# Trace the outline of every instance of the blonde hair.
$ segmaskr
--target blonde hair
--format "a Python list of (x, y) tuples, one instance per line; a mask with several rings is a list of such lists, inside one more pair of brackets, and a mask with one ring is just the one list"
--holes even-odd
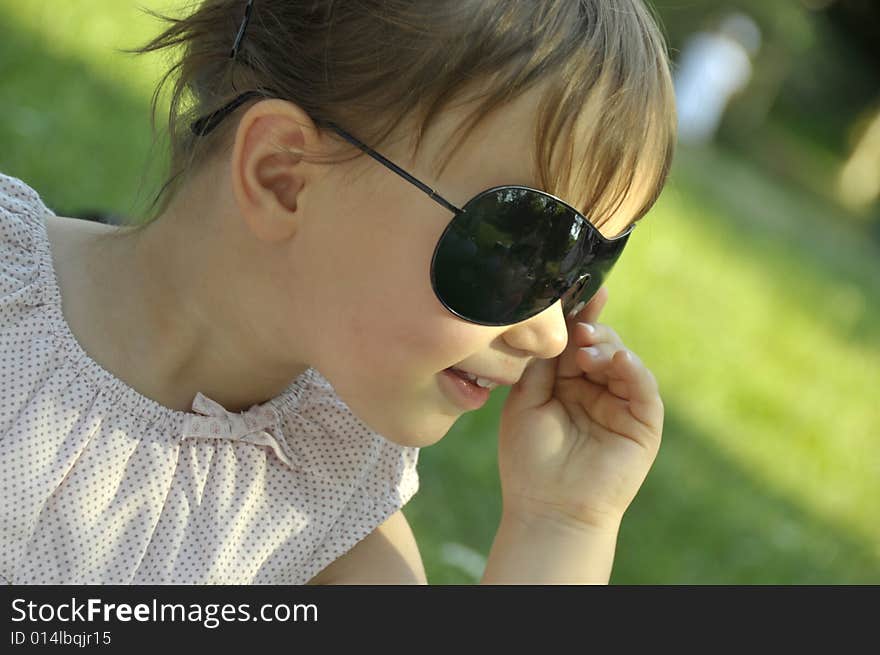
[[(541, 82), (547, 83), (536, 126), (534, 156), (541, 189), (561, 197), (564, 189), (576, 189), (581, 198), (566, 198), (598, 226), (610, 218), (633, 189), (638, 169), (641, 203), (628, 219), (631, 224), (643, 216), (657, 199), (668, 175), (676, 139), (674, 97), (665, 43), (651, 10), (640, 0), (256, 0), (239, 53), (232, 60), (229, 53), (245, 11), (245, 0), (204, 0), (182, 19), (152, 13), (170, 26), (134, 53), (180, 48), (179, 55), (156, 87), (152, 104), (154, 130), (162, 90), (173, 80), (167, 126), (171, 152), (169, 173), (153, 204), (153, 219), (165, 209), (189, 173), (230, 142), (235, 121), (227, 121), (210, 134), (199, 138), (190, 129), (191, 122), (213, 112), (246, 90), (269, 89), (298, 104), (315, 121), (336, 122), (378, 152), (402, 124), (413, 130), (416, 154), (425, 132), (442, 111), (472, 89), (478, 89), (475, 107), (460, 127), (461, 134), (440, 164), (440, 173), (470, 133), (494, 110)], [(575, 138), (576, 125), (588, 106), (595, 107), (585, 142)], [(575, 163), (576, 151), (586, 155)]]

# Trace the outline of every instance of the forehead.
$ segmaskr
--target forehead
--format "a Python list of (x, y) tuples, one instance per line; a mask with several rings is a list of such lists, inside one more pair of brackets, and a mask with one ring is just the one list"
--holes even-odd
[(540, 89), (535, 88), (496, 108), (479, 122), (469, 133), (465, 141), (453, 152), (455, 146), (464, 128), (464, 123), (476, 109), (478, 101), (463, 103), (445, 110), (426, 132), (423, 154), (436, 179), (460, 181), (464, 179), (485, 187), (503, 184), (521, 184), (535, 186), (538, 180), (535, 146), (536, 123), (541, 96)]
[[(577, 175), (577, 170), (583, 163), (590, 163), (589, 145), (601, 112), (607, 110), (598, 93), (582, 108), (570, 126), (561, 131), (548, 167), (552, 180), (545, 184), (541, 180), (538, 145), (548, 146), (536, 132), (545, 94), (543, 86), (537, 85), (509, 102), (498, 107), (477, 125), (458, 149), (447, 159), (459, 136), (457, 131), (475, 108), (475, 103), (461, 105), (445, 112), (425, 134), (424, 155), (432, 172), (432, 177), (443, 189), (458, 190), (457, 200), (463, 202), (484, 189), (505, 184), (525, 185), (542, 190), (560, 198), (590, 217), (590, 209), (584, 192), (593, 182)], [(657, 156), (646, 154), (637, 163), (632, 185), (617, 209), (599, 226), (603, 236), (612, 237), (623, 232), (653, 192), (656, 172), (661, 163)], [(571, 156), (571, 165), (564, 161), (564, 156)]]

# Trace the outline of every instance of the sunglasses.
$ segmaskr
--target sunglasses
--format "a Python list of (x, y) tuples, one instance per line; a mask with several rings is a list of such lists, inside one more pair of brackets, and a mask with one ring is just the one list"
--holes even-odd
[[(623, 234), (608, 240), (575, 208), (551, 194), (522, 185), (502, 185), (482, 191), (459, 208), (442, 198), (432, 189), (330, 121), (316, 121), (316, 125), (331, 129), (364, 152), (420, 189), (454, 215), (437, 242), (431, 261), (430, 276), (435, 295), (448, 311), (466, 321), (485, 326), (499, 326), (515, 324), (539, 314), (561, 300), (564, 314), (570, 316), (577, 314), (599, 289), (619, 257), (635, 226), (631, 225)], [(250, 91), (192, 124), (191, 131), (201, 137), (215, 128), (226, 115), (251, 98), (279, 96), (265, 92)]]

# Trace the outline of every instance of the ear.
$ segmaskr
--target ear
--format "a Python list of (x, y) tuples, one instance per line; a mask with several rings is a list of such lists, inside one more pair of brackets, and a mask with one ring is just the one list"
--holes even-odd
[(310, 117), (294, 103), (277, 99), (266, 99), (253, 104), (243, 115), (236, 130), (231, 160), (231, 183), (238, 209), (251, 231), (261, 240), (273, 241), (287, 239), (295, 233), (298, 221), (302, 220), (301, 202), (303, 189), (309, 184), (309, 168), (302, 160), (303, 151), (313, 152), (319, 150), (321, 137)]

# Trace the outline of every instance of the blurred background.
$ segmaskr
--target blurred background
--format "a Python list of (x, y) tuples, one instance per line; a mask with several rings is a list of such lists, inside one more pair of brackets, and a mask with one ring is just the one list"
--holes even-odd
[[(663, 446), (648, 479), (623, 520), (612, 584), (880, 584), (880, 118), (880, 4), (874, 0), (687, 0), (661, 0), (654, 3), (666, 31), (675, 68), (681, 135), (671, 180), (609, 281), (610, 300), (603, 316), (658, 376), (667, 411)], [(135, 58), (116, 51), (143, 43), (159, 26), (129, 0), (0, 0), (0, 171), (27, 181), (58, 214), (104, 213), (137, 216), (146, 208), (162, 171), (161, 143), (153, 153), (148, 100), (165, 63), (159, 58)], [(420, 544), (431, 584), (478, 582), (502, 509), (496, 455), (498, 416), (508, 390), (498, 389), (484, 409), (463, 416), (443, 441), (420, 452), (421, 491), (404, 509)], [(163, 11), (180, 5), (172, 0), (143, 0), (142, 5)]]

